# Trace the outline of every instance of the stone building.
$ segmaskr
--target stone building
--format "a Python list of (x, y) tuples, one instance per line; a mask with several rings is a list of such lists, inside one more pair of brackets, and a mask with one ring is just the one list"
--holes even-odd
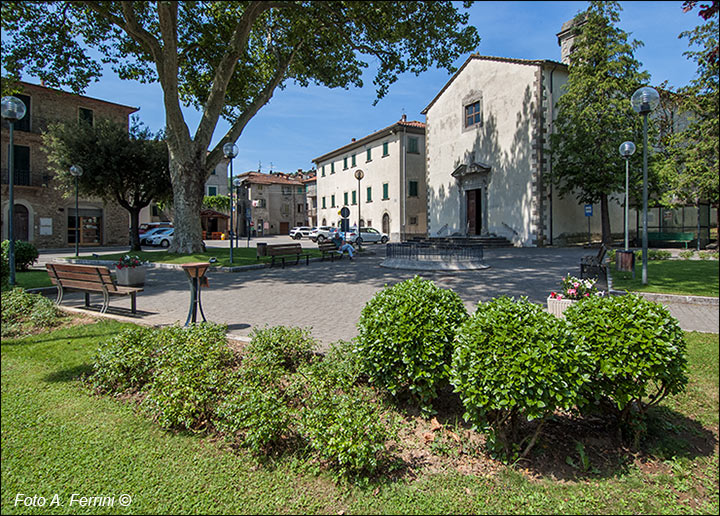
[[(41, 135), (50, 123), (57, 121), (76, 121), (80, 123), (91, 123), (100, 118), (110, 119), (127, 127), (129, 115), (136, 112), (136, 108), (57, 90), (20, 81), (21, 94), (13, 95), (25, 103), (27, 111), (25, 117), (14, 124), (14, 222), (13, 227), (15, 239), (29, 241), (39, 248), (61, 248), (75, 245), (76, 221), (80, 222), (79, 245), (84, 246), (111, 245), (128, 245), (129, 217), (128, 212), (115, 203), (80, 196), (78, 217), (76, 217), (74, 195), (64, 195), (59, 189), (48, 166)], [(2, 170), (2, 239), (8, 239), (9, 189), (9, 175), (7, 160), (9, 145), (9, 128), (3, 120), (1, 135), (3, 161)]]
[[(353, 138), (350, 143), (314, 159), (317, 171), (318, 225), (338, 226), (341, 218), (338, 212), (344, 206), (350, 208), (350, 225), (356, 225), (359, 221), (361, 226), (374, 227), (389, 235), (391, 240), (399, 241), (411, 236), (426, 236), (425, 140), (425, 124), (417, 121), (407, 121), (404, 114), (401, 120), (385, 128), (357, 140)], [(359, 185), (354, 173), (359, 169), (364, 172)]]

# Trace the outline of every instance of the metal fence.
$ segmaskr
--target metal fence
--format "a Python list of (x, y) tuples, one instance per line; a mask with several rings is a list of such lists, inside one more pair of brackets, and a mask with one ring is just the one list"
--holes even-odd
[(432, 261), (472, 261), (479, 262), (483, 260), (483, 249), (481, 245), (465, 246), (446, 244), (438, 244), (414, 242), (408, 242), (404, 243), (388, 243), (386, 246), (386, 259), (396, 259)]

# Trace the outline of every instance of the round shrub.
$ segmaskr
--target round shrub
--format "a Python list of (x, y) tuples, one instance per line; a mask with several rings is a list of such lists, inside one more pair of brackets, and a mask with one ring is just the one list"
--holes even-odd
[(458, 331), (452, 360), (450, 381), (460, 395), (466, 411), (465, 419), (488, 433), (488, 445), (492, 451), (510, 459), (517, 456), (524, 444), (523, 456), (530, 450), (540, 432), (543, 423), (537, 425), (534, 435), (521, 438), (519, 431), (522, 421), (545, 418), (559, 408), (569, 409), (578, 402), (580, 388), (588, 379), (584, 374), (585, 356), (576, 349), (565, 322), (546, 312), (539, 306), (523, 298), (518, 301), (504, 296), (487, 303), (480, 303), (475, 313), (467, 319)]
[(634, 294), (629, 295), (591, 298), (568, 308), (564, 313), (577, 342), (589, 356), (591, 381), (587, 386), (589, 397), (598, 398), (609, 397), (623, 413), (623, 418), (628, 421), (633, 405), (642, 412), (646, 407), (657, 403), (667, 395), (681, 392), (687, 384), (686, 343), (678, 322), (665, 307)]
[[(16, 271), (25, 271), (36, 261), (39, 255), (37, 249), (34, 245), (27, 241), (15, 240), (15, 261)], [(7, 257), (9, 250), (9, 240), (2, 241), (2, 253), (4, 257)]]
[(446, 370), (452, 355), (452, 345), (456, 329), (468, 315), (459, 295), (451, 291), (439, 288), (431, 281), (424, 280), (416, 277), (380, 291), (363, 308), (358, 325), (357, 349), (364, 371), (368, 374), (370, 382), (388, 390), (394, 396), (407, 390), (419, 404), (424, 412), (429, 412), (439, 384), (447, 380)]

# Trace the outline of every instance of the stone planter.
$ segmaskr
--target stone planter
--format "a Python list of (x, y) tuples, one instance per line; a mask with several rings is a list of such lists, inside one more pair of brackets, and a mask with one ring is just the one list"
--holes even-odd
[(576, 300), (566, 299), (560, 299), (548, 297), (547, 300), (547, 308), (549, 313), (554, 315), (560, 318), (564, 318), (563, 311), (574, 303), (576, 302)]
[(146, 268), (141, 266), (139, 267), (125, 267), (116, 271), (117, 284), (123, 286), (143, 286), (145, 282)]

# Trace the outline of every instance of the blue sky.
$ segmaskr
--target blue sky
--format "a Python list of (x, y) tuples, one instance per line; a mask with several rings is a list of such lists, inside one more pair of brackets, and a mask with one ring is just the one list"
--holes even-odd
[[(365, 87), (346, 90), (312, 86), (303, 88), (290, 83), (285, 90), (277, 90), (273, 98), (250, 122), (237, 143), (240, 152), (233, 165), (236, 172), (258, 169), (258, 163), (262, 161), (262, 171), (267, 173), (272, 162), (273, 170), (288, 172), (313, 167), (312, 159), (393, 123), (405, 112), (409, 120), (425, 121), (421, 112), (451, 76), (446, 71), (433, 69), (419, 76), (408, 74), (401, 76), (382, 100), (374, 107), (375, 89), (372, 83), (372, 62), (364, 79)], [(471, 6), (469, 23), (476, 27), (482, 40), (476, 52), (485, 55), (529, 59), (561, 60), (556, 35), (562, 24), (587, 6), (587, 2), (481, 1)], [(695, 75), (695, 65), (681, 54), (687, 50), (687, 39), (677, 39), (682, 31), (692, 29), (702, 21), (695, 10), (683, 14), (681, 1), (620, 2), (623, 9), (619, 26), (645, 45), (636, 51), (637, 58), (651, 75), (653, 85), (667, 80), (671, 86), (679, 87), (688, 83)], [(161, 87), (119, 80), (109, 71), (100, 81), (89, 86), (85, 95), (137, 107), (141, 121), (157, 132), (164, 124)], [(190, 108), (185, 110), (187, 123), (194, 134), (200, 115)], [(213, 144), (224, 134), (228, 126), (221, 120)], [(468, 56), (463, 56), (454, 65), (460, 66)]]

